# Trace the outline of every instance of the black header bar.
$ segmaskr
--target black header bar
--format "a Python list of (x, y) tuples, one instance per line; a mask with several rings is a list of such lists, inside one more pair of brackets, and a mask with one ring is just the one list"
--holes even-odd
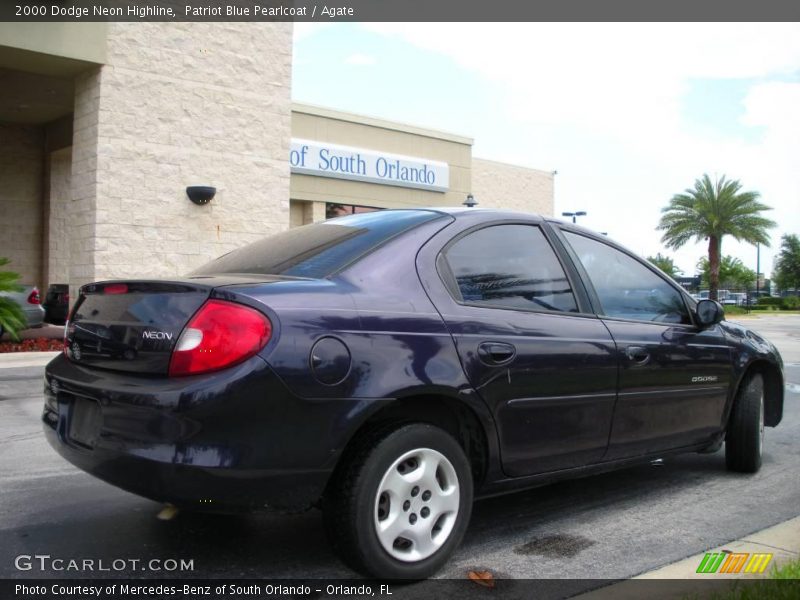
[(610, 22), (678, 21), (687, 22), (747, 22), (800, 21), (800, 3), (795, 0), (606, 0), (288, 0), (52, 0), (1, 0), (0, 5), (0, 21), (35, 22), (55, 21), (72, 22), (88, 21), (141, 22), (233, 21), (396, 22), (539, 22), (569, 21)]

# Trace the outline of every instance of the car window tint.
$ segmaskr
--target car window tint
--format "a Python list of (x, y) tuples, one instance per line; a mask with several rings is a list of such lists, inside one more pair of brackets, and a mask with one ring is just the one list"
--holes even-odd
[(195, 270), (191, 275), (236, 274), (269, 274), (313, 278), (323, 278), (346, 266), (391, 238), (424, 223), (444, 216), (439, 212), (416, 210), (398, 210), (358, 214), (333, 219), (288, 230), (253, 243), (231, 252)]
[(456, 281), (462, 302), (501, 308), (577, 312), (577, 305), (565, 273), (554, 252), (538, 226), (510, 224), (486, 227), (463, 237), (446, 249), (446, 261)]
[(630, 256), (608, 245), (578, 234), (564, 232), (566, 238), (574, 250), (586, 271), (602, 305), (602, 313), (607, 316), (634, 320), (689, 324), (691, 321), (681, 294), (664, 279)]

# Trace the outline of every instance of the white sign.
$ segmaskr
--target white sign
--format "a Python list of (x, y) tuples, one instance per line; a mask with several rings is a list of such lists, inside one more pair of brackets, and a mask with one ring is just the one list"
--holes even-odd
[(352, 180), (381, 184), (445, 192), (449, 187), (449, 165), (442, 162), (334, 144), (297, 139), (292, 139), (291, 143), (290, 158), (291, 172), (301, 174)]

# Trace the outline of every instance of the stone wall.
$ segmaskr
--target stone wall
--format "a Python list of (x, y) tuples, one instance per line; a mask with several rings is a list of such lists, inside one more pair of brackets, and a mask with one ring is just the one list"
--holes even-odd
[(539, 170), (482, 159), (472, 158), (472, 192), (481, 207), (492, 207), (551, 216), (554, 212), (554, 176), (552, 172)]
[(70, 215), (69, 210), (71, 202), (71, 148), (65, 148), (50, 153), (49, 176), (49, 212), (47, 232), (47, 260), (46, 279), (43, 283), (44, 288), (53, 283), (69, 283), (70, 255)]
[[(292, 29), (291, 23), (111, 23), (108, 27), (108, 64), (78, 77), (73, 136), (72, 198), (71, 285), (108, 278), (165, 277), (182, 275), (218, 255), (289, 226), (289, 183), (290, 97)], [(198, 206), (189, 201), (184, 188), (190, 185), (215, 185), (217, 195), (208, 205)]]
[(0, 124), (0, 204), (0, 257), (10, 258), (11, 263), (4, 268), (21, 274), (20, 283), (43, 286), (41, 270), (42, 254), (42, 200), (43, 162), (43, 131), (41, 127), (10, 124)]

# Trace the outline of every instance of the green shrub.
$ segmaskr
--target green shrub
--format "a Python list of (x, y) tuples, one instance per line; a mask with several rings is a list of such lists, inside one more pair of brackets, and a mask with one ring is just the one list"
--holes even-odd
[(800, 297), (796, 296), (787, 296), (782, 298), (781, 309), (786, 310), (795, 310), (800, 309)]
[[(0, 333), (7, 332), (12, 339), (18, 340), (17, 331), (25, 327), (25, 316), (20, 306), (15, 302), (9, 298), (0, 296)], [(14, 292), (21, 291), (23, 288), (17, 283), (19, 276), (16, 272), (0, 270), (0, 292)], [(10, 261), (6, 258), (0, 258), (0, 267), (7, 265)]]
[(747, 314), (748, 310), (743, 307), (731, 305), (724, 305), (724, 313), (727, 315), (738, 315)]
[(782, 298), (769, 296), (767, 296), (758, 298), (758, 306), (769, 306), (780, 307), (782, 303)]

